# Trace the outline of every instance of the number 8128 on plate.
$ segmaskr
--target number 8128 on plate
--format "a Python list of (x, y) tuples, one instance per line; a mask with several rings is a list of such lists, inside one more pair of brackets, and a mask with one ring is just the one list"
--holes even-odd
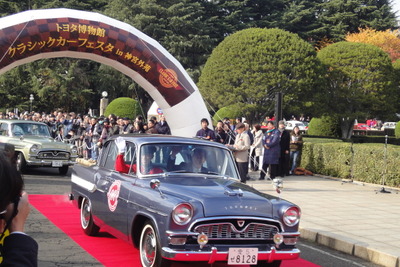
[(256, 264), (258, 259), (258, 248), (229, 248), (228, 261), (228, 265), (232, 265), (251, 264)]

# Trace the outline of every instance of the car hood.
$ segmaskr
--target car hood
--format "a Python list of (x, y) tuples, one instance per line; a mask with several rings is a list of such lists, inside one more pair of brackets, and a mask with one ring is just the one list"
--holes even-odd
[(191, 201), (195, 200), (200, 202), (203, 206), (205, 216), (224, 216), (227, 214), (235, 216), (260, 216), (264, 217), (268, 215), (272, 215), (273, 207), (271, 200), (276, 198), (262, 193), (248, 186), (233, 179), (212, 179), (196, 177), (197, 178), (187, 178), (172, 178), (162, 181), (160, 188), (163, 193), (174, 195), (186, 201)]
[(21, 142), (23, 142), (26, 144), (33, 144), (40, 145), (42, 150), (47, 148), (52, 149), (62, 149), (69, 150), (67, 149), (71, 146), (70, 145), (59, 141), (55, 141), (54, 139), (50, 137), (38, 136), (24, 136), (21, 138)]

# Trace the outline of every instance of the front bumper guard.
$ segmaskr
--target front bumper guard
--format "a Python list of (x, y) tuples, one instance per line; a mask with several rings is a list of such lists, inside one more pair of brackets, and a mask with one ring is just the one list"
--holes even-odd
[[(54, 160), (48, 160), (38, 159), (36, 160), (26, 160), (27, 165), (30, 166), (43, 166), (52, 167), (52, 161)], [(71, 166), (75, 164), (75, 161), (73, 160), (55, 160), (58, 161), (62, 161), (62, 165), (64, 166), (66, 165)]]
[[(210, 251), (184, 251), (174, 250), (168, 247), (162, 247), (162, 257), (168, 259), (176, 261), (206, 261), (211, 264), (217, 261), (228, 261), (228, 251), (218, 251), (216, 247), (212, 247)], [(286, 250), (277, 250), (273, 246), (270, 251), (258, 251), (258, 261), (264, 261), (271, 262), (279, 260), (294, 260), (300, 257), (300, 252), (297, 248)]]

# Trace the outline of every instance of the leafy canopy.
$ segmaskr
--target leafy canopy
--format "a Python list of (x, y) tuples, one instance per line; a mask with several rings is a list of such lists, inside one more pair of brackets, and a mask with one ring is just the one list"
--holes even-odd
[[(395, 81), (393, 67), (391, 61), (386, 53), (374, 45), (359, 43), (343, 42), (339, 42), (322, 49), (318, 54), (318, 57), (324, 65), (327, 72), (328, 90), (327, 95), (330, 101), (325, 104), (325, 113), (335, 114), (343, 118), (347, 118), (348, 125), (342, 127), (342, 134), (349, 131), (354, 119), (366, 120), (365, 118), (378, 116), (382, 119), (394, 114), (394, 109), (399, 97), (399, 95), (394, 85)], [(348, 138), (347, 132), (343, 137)]]
[(277, 29), (265, 29), (253, 28), (240, 31), (229, 36), (214, 49), (203, 70), (199, 82), (199, 88), (203, 96), (213, 109), (220, 108), (234, 104), (238, 104), (238, 111), (251, 122), (259, 122), (266, 112), (273, 110), (275, 92), (280, 92), (284, 93), (284, 105), (303, 105), (305, 100), (317, 95), (315, 92), (318, 87), (317, 83), (319, 76), (320, 66), (316, 57), (316, 53), (312, 46), (299, 38), (296, 34)]

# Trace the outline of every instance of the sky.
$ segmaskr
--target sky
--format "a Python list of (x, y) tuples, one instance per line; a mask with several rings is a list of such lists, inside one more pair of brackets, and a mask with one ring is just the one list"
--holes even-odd
[(399, 20), (400, 20), (400, 0), (393, 0), (393, 7), (394, 11), (397, 11), (397, 15)]

